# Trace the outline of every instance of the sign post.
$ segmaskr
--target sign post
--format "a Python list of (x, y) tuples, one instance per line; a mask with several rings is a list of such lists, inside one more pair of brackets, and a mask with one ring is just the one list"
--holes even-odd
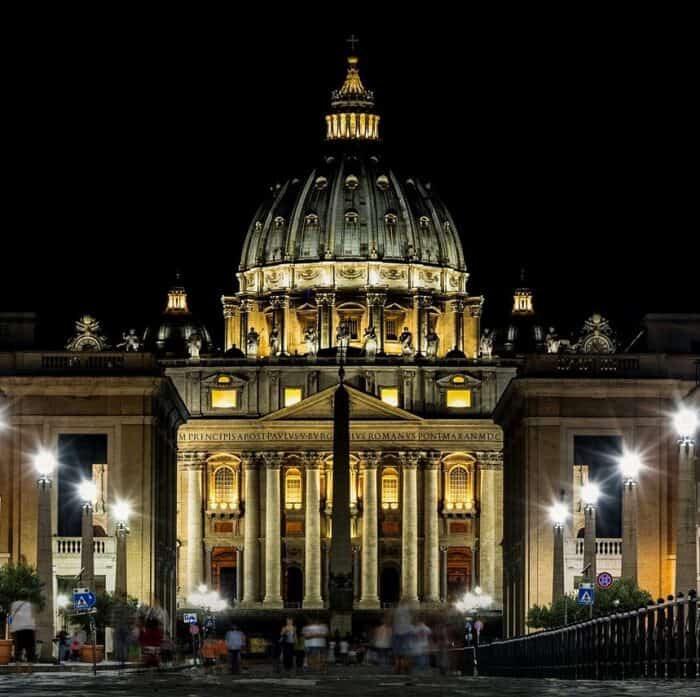
[(95, 676), (97, 674), (96, 645), (96, 625), (94, 616), (96, 612), (96, 595), (86, 588), (73, 588), (73, 595), (74, 614), (80, 615), (89, 614), (89, 628), (92, 636), (93, 672)]
[(594, 601), (595, 601), (595, 590), (591, 583), (581, 583), (578, 589), (577, 598), (577, 604), (587, 606), (589, 607), (589, 617), (592, 617)]

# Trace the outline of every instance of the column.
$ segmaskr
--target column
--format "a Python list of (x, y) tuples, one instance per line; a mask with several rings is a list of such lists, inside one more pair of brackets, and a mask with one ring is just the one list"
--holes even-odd
[(236, 320), (239, 316), (239, 303), (238, 299), (234, 297), (222, 296), (222, 303), (225, 327), (225, 332), (224, 351), (231, 349), (240, 339), (240, 325), (236, 326)]
[(429, 453), (424, 460), (424, 493), (425, 497), (424, 506), (424, 567), (425, 571), (423, 602), (434, 604), (438, 602), (440, 597), (440, 570), (439, 547), (439, 519), (438, 515), (439, 495), (438, 483), (439, 479), (440, 457), (439, 453)]
[(425, 336), (427, 331), (426, 318), (426, 308), (430, 306), (431, 302), (431, 295), (416, 295), (415, 299), (418, 309), (417, 336), (416, 339), (416, 355), (424, 355), (426, 347)]
[(321, 555), (320, 483), (320, 463), (315, 453), (309, 453), (306, 464), (305, 531), (305, 590), (303, 604), (304, 609), (318, 609), (323, 607), (323, 600), (321, 594), (321, 580), (322, 576)]
[(318, 322), (319, 348), (324, 349), (333, 348), (333, 308), (335, 297), (334, 292), (317, 292), (316, 295), (318, 318)]
[(476, 541), (472, 563), (475, 575), (478, 567), (478, 583), (485, 593), (489, 594), (499, 603), (502, 599), (502, 548), (500, 544), (503, 536), (502, 505), (503, 474), (501, 452), (477, 452), (478, 464), (478, 486), (476, 494), (472, 493), (471, 501), (479, 500), (479, 536)]
[(280, 476), (282, 460), (282, 453), (275, 455), (266, 456), (266, 509), (265, 546), (265, 596), (263, 602), (264, 607), (282, 608), (281, 585), (281, 527)]
[(378, 354), (384, 353), (384, 342), (385, 338), (384, 323), (384, 307), (386, 300), (386, 293), (382, 292), (367, 292), (367, 304), (369, 312), (369, 325), (374, 327), (377, 335), (378, 343)]
[(589, 582), (595, 583), (597, 574), (596, 567), (596, 506), (587, 503), (584, 508), (584, 552), (583, 565), (587, 570), (583, 577)]
[(413, 454), (402, 453), (403, 488), (402, 495), (402, 567), (401, 594), (402, 600), (417, 601), (418, 579), (417, 548), (418, 542), (417, 517), (417, 460)]
[(270, 301), (273, 308), (274, 325), (278, 330), (280, 338), (280, 355), (287, 355), (287, 349), (286, 320), (286, 312), (289, 302), (288, 295), (280, 294), (271, 296)]
[(564, 546), (564, 525), (560, 523), (555, 523), (553, 527), (554, 536), (553, 559), (553, 587), (552, 602), (555, 603), (564, 596), (565, 592)]
[(235, 547), (236, 559), (236, 590), (235, 599), (236, 605), (241, 604), (243, 596), (242, 590), (243, 580), (243, 552), (241, 547)]
[(361, 596), (358, 608), (379, 608), (378, 583), (378, 533), (377, 458), (369, 457), (363, 462), (364, 474), (364, 479), (362, 521), (361, 576)]
[(52, 654), (52, 640), (54, 636), (53, 569), (52, 557), (53, 547), (51, 508), (51, 479), (47, 476), (42, 476), (38, 481), (38, 509), (37, 532), (37, 574), (40, 580), (44, 585), (44, 594), (45, 602), (44, 609), (37, 612), (37, 639), (42, 641), (42, 655), (38, 658), (49, 659)]
[(468, 315), (465, 322), (463, 330), (463, 350), (467, 358), (478, 358), (480, 348), (481, 328), (481, 315), (483, 303), (483, 297), (478, 304), (469, 304), (468, 309)]
[(82, 571), (81, 582), (82, 586), (93, 592), (95, 591), (94, 580), (94, 548), (93, 525), (93, 506), (91, 502), (83, 502), (82, 507), (81, 532), (81, 565)]
[(441, 563), (440, 592), (440, 598), (443, 603), (447, 601), (447, 556), (448, 546), (440, 546)]
[[(202, 502), (203, 490), (202, 481), (204, 466), (201, 460), (197, 462), (190, 462), (187, 468), (187, 504), (186, 533), (187, 545), (186, 586), (188, 593), (196, 590), (203, 580), (203, 523)], [(199, 456), (203, 459), (204, 453)]]
[(694, 433), (681, 438), (679, 446), (676, 549), (676, 592), (686, 594), (691, 589), (697, 589), (698, 582), (697, 555), (697, 482), (695, 470), (695, 448)]
[(115, 529), (116, 543), (116, 564), (115, 595), (119, 598), (126, 599), (127, 595), (127, 538), (129, 530), (126, 524), (123, 521), (118, 523)]
[(260, 535), (259, 522), (260, 513), (259, 508), (259, 473), (258, 464), (254, 455), (243, 456), (243, 464), (245, 480), (244, 521), (243, 578), (243, 604), (247, 606), (256, 605), (260, 599), (260, 587), (259, 570), (260, 566), (259, 551), (259, 539)]
[(204, 570), (204, 580), (206, 585), (211, 589), (213, 580), (212, 575), (212, 549), (210, 545), (205, 545)]
[(248, 324), (248, 319), (249, 313), (252, 309), (252, 301), (248, 299), (241, 299), (239, 308), (240, 316), (239, 328), (240, 332), (239, 341), (240, 348), (247, 356), (247, 336), (249, 328)]
[(623, 482), (622, 521), (622, 577), (637, 582), (638, 574), (638, 563), (637, 556), (638, 552), (637, 533), (638, 526), (637, 511), (637, 504), (638, 486), (634, 480), (629, 479)]
[(454, 336), (455, 348), (457, 351), (464, 352), (464, 316), (465, 304), (462, 299), (453, 300), (451, 307), (454, 317)]

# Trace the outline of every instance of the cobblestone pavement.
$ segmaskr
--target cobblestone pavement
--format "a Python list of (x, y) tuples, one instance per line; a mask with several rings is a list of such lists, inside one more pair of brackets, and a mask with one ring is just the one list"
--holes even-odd
[(672, 695), (679, 697), (698, 697), (700, 686), (697, 681), (677, 682), (609, 682), (509, 679), (504, 678), (441, 676), (430, 672), (409, 676), (398, 676), (372, 668), (358, 667), (333, 669), (323, 676), (308, 675), (288, 677), (257, 670), (238, 676), (207, 672), (194, 668), (171, 672), (131, 672), (103, 671), (96, 676), (72, 673), (55, 674), (43, 673), (0, 676), (0, 695), (25, 695), (33, 697), (90, 697), (94, 695), (124, 695), (130, 697), (157, 697), (161, 696), (192, 697), (203, 695), (207, 697), (242, 695), (325, 697), (392, 695), (403, 697), (421, 696), (466, 695), (470, 697), (489, 697), (535, 695), (539, 697), (560, 696), (592, 696)]

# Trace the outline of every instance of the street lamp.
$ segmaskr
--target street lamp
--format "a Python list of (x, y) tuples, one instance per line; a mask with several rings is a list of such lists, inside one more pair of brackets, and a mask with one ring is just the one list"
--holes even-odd
[(638, 487), (639, 473), (643, 468), (642, 458), (637, 452), (625, 450), (618, 460), (618, 465), (623, 481), (622, 516), (622, 577), (629, 579), (636, 583), (638, 576), (638, 543), (637, 539), (638, 521)]
[(83, 480), (78, 486), (78, 492), (82, 503), (81, 538), (81, 563), (82, 569), (81, 573), (82, 585), (89, 590), (94, 592), (94, 551), (93, 528), (93, 510), (97, 492), (95, 483), (91, 480)]
[(54, 628), (53, 583), (52, 533), (51, 498), (52, 475), (57, 466), (57, 462), (53, 453), (48, 450), (40, 450), (33, 458), (34, 466), (38, 474), (37, 484), (38, 492), (37, 549), (37, 573), (45, 592), (45, 604), (43, 609), (38, 612), (37, 621), (37, 638), (41, 643), (41, 658), (50, 658)]
[(566, 521), (569, 515), (567, 508), (562, 502), (556, 502), (549, 507), (549, 516), (553, 526), (554, 537), (553, 558), (553, 593), (552, 602), (555, 602), (564, 596), (565, 592), (564, 563), (564, 529)]
[(679, 438), (677, 516), (676, 547), (676, 593), (684, 593), (697, 587), (698, 574), (697, 563), (697, 482), (695, 468), (695, 434), (698, 429), (700, 420), (696, 411), (684, 406), (677, 411), (673, 418), (674, 426)]
[(117, 501), (112, 508), (116, 521), (115, 530), (117, 546), (115, 592), (117, 598), (125, 601), (127, 596), (127, 567), (126, 544), (127, 537), (129, 533), (128, 521), (132, 512), (130, 504), (125, 501)]
[(587, 579), (593, 582), (596, 578), (596, 510), (597, 502), (600, 497), (600, 487), (594, 482), (588, 481), (581, 489), (581, 495), (584, 511), (584, 557), (583, 562), (586, 569)]

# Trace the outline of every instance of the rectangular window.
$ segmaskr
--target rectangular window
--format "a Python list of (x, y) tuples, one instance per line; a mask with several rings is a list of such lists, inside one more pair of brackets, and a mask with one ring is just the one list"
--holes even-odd
[(212, 408), (228, 409), (237, 407), (237, 390), (225, 389), (226, 390), (218, 389), (213, 389), (211, 392), (211, 404)]
[(296, 387), (285, 387), (284, 390), (284, 402), (283, 400), (284, 407), (288, 407), (298, 403), (302, 400), (302, 388)]
[(350, 334), (352, 340), (358, 340), (358, 319), (347, 319), (346, 322), (348, 330)]
[(394, 341), (398, 339), (397, 326), (397, 319), (387, 319), (385, 323), (385, 333), (386, 339)]
[(467, 408), (471, 406), (471, 391), (467, 389), (447, 389), (447, 408)]
[(399, 397), (398, 392), (398, 388), (392, 387), (380, 387), (380, 397), (383, 402), (389, 405), (394, 407), (398, 407), (398, 403)]

